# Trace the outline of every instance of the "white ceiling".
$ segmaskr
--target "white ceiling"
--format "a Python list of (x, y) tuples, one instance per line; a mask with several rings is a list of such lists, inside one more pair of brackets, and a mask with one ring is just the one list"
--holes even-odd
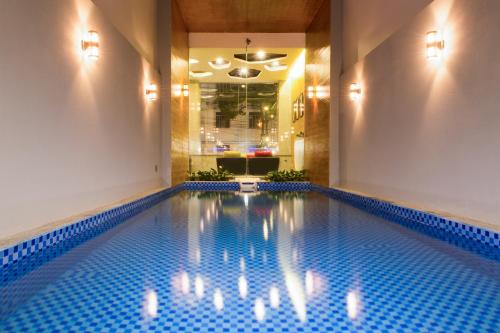
[[(237, 83), (244, 82), (273, 82), (286, 80), (291, 67), (303, 50), (302, 48), (265, 48), (264, 51), (270, 53), (285, 53), (289, 55), (279, 62), (288, 64), (288, 70), (273, 72), (268, 71), (264, 68), (264, 64), (246, 64), (234, 58), (234, 53), (245, 53), (245, 47), (240, 48), (190, 48), (190, 57), (199, 61), (199, 63), (190, 65), (190, 71), (195, 70), (214, 72), (212, 76), (204, 78), (196, 78), (190, 77), (191, 81), (208, 82), (233, 82)], [(257, 69), (262, 71), (258, 78), (252, 79), (237, 79), (229, 77), (227, 73), (234, 69), (244, 66)], [(209, 66), (208, 62), (217, 58), (221, 57), (232, 62), (229, 68), (221, 70), (216, 70)], [(249, 48), (247, 52), (251, 53), (259, 51), (261, 49)]]

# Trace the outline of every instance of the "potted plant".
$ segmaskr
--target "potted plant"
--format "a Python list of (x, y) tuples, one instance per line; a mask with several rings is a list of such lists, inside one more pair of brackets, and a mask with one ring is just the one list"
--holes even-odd
[(270, 182), (304, 182), (306, 179), (305, 175), (305, 171), (303, 170), (297, 171), (292, 169), (290, 170), (281, 170), (269, 172), (266, 177), (266, 179)]
[(216, 170), (212, 168), (210, 170), (206, 171), (188, 172), (188, 177), (187, 177), (189, 181), (227, 181), (233, 178), (233, 174), (225, 170)]

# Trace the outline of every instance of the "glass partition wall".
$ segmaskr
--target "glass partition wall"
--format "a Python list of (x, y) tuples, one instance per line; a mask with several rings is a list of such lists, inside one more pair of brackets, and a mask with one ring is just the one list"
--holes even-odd
[[(190, 52), (189, 117), (189, 136), (190, 172), (217, 168), (217, 159), (230, 158), (248, 159), (261, 156), (269, 157), (269, 159), (261, 158), (262, 162), (253, 159), (253, 163), (269, 163), (270, 159), (279, 160), (278, 169), (297, 169), (300, 165), (296, 159), (302, 154), (294, 154), (296, 142), (303, 130), (301, 126), (299, 100), (304, 97), (303, 58), (303, 51), (299, 49), (287, 50), (280, 55), (286, 54), (289, 65), (284, 60), (269, 62), (257, 61), (253, 63), (231, 58), (239, 50), (202, 50), (198, 49)], [(231, 77), (233, 73), (241, 74), (253, 70), (259, 72), (256, 77)], [(274, 70), (273, 66), (281, 65), (281, 70)], [(248, 171), (236, 174), (248, 174)], [(223, 66), (211, 66), (219, 64)]]

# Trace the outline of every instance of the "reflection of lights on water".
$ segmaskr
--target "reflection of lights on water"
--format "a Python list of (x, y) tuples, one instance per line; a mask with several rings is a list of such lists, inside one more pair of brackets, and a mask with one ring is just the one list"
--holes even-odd
[(224, 262), (227, 262), (228, 260), (228, 254), (227, 250), (224, 249), (223, 254), (223, 258)]
[(263, 234), (264, 240), (268, 241), (268, 232), (269, 234), (268, 229), (267, 220), (264, 219), (263, 230)]
[(305, 280), (305, 286), (306, 292), (309, 296), (310, 295), (314, 293), (314, 276), (312, 272), (310, 271), (306, 271)]
[(250, 255), (252, 259), (254, 259), (255, 253), (255, 251), (253, 245), (250, 245)]
[(203, 280), (200, 276), (196, 276), (194, 283), (195, 287), (195, 292), (196, 296), (200, 299), (204, 296), (204, 284)]
[(248, 284), (246, 279), (243, 275), (239, 277), (238, 286), (240, 297), (243, 299), (245, 299), (248, 293)]
[(204, 222), (203, 217), (200, 221), (200, 232), (203, 233), (204, 231)]
[(188, 294), (190, 289), (190, 285), (189, 276), (187, 272), (183, 272), (181, 275), (181, 290), (183, 294)]
[(221, 290), (218, 288), (217, 288), (214, 293), (213, 298), (213, 303), (216, 309), (217, 310), (219, 311), (223, 309), (224, 305), (223, 296)]
[(197, 250), (196, 248), (195, 258), (197, 264), (198, 262), (198, 265), (201, 261), (201, 253), (199, 248)]
[(263, 252), (262, 257), (262, 261), (265, 263), (267, 263), (267, 252)]
[(357, 292), (355, 291), (349, 291), (346, 298), (347, 307), (347, 311), (349, 318), (353, 320), (357, 318), (359, 314), (361, 305), (359, 296)]
[(292, 252), (292, 258), (295, 263), (298, 261), (298, 251), (295, 247)]
[(244, 204), (247, 209), (249, 205), (249, 199), (248, 194), (244, 194)]
[(206, 213), (206, 217), (207, 221), (210, 221), (211, 215), (210, 210), (207, 209)]
[(270, 216), (270, 227), (271, 231), (273, 230), (274, 226), (274, 224), (273, 211), (271, 211)]
[(255, 300), (254, 307), (254, 312), (257, 320), (260, 321), (264, 320), (265, 316), (265, 306), (263, 301), (262, 298), (258, 298)]
[(276, 309), (279, 307), (280, 301), (280, 297), (278, 288), (274, 286), (272, 286), (269, 291), (269, 296), (271, 307)]
[(151, 290), (147, 292), (145, 299), (145, 311), (148, 317), (156, 317), (158, 313), (158, 299), (157, 292), (153, 290)]
[(243, 271), (245, 270), (245, 260), (242, 256), (240, 259), (240, 270)]

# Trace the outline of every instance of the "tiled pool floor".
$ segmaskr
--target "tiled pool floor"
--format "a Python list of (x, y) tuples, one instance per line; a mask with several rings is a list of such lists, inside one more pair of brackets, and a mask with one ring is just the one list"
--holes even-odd
[(358, 332), (500, 332), (500, 263), (397, 225), (316, 193), (268, 193), (242, 195), (225, 192), (183, 192), (170, 198), (111, 230), (77, 246), (19, 278), (12, 281), (4, 274), (0, 286), (0, 332)]

